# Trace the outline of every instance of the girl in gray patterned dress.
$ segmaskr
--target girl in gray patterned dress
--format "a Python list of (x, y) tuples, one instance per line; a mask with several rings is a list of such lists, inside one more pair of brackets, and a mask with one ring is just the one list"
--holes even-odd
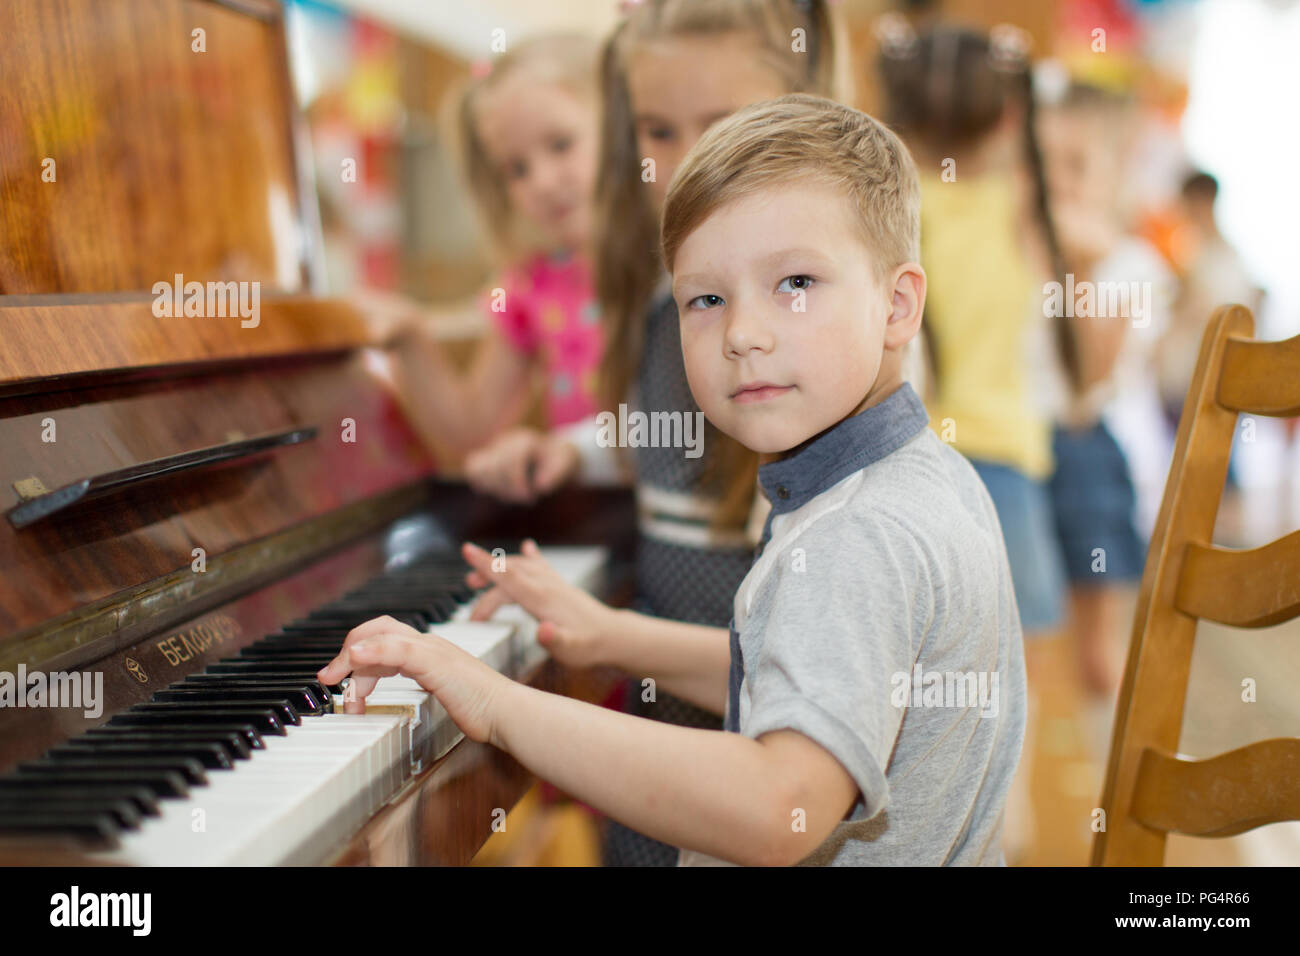
[[(601, 371), (602, 391), (611, 410), (624, 403), (632, 412), (681, 414), (703, 422), (688, 385), (682, 357), (677, 310), (659, 259), (659, 214), (674, 168), (711, 123), (748, 104), (800, 90), (850, 100), (836, 21), (825, 0), (647, 0), (634, 5), (607, 43), (602, 61), (604, 108), (598, 194), (597, 289), (609, 340)], [(721, 629), (725, 640), (735, 592), (750, 566), (765, 503), (755, 494), (756, 456), (707, 425), (699, 457), (689, 457), (681, 447), (635, 447), (630, 456), (600, 446), (594, 421), (547, 435), (516, 429), (466, 460), (466, 475), (475, 488), (509, 500), (531, 500), (574, 476), (592, 482), (634, 470), (639, 516), (635, 610), (648, 615)], [(630, 713), (675, 724), (716, 730), (722, 727), (721, 716), (664, 693), (645, 701), (639, 680), (630, 682), (626, 708)], [(604, 851), (605, 865), (675, 865), (679, 851), (609, 820)]]

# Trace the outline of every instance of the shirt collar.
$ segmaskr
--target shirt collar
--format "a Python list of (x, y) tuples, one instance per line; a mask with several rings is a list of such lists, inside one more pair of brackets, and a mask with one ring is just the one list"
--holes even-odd
[(757, 479), (775, 514), (793, 511), (855, 472), (897, 450), (926, 427), (930, 420), (921, 401), (909, 383), (905, 383), (880, 402), (842, 421), (804, 446), (792, 456), (760, 466)]

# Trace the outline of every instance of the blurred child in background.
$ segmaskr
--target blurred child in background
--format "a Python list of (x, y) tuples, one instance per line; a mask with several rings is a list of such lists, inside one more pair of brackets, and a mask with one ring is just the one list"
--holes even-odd
[[(597, 374), (603, 342), (590, 265), (598, 139), (597, 41), (581, 35), (554, 34), (523, 41), (478, 72), (453, 101), (455, 138), (460, 168), (502, 274), (497, 287), (485, 295), (479, 307), (492, 321), (466, 373), (455, 368), (418, 304), (400, 297), (363, 294), (357, 299), (368, 314), (390, 324), (388, 370), (397, 396), (429, 447), (466, 451), (483, 445), (523, 418), (537, 377), (544, 382), (546, 423), (555, 428), (593, 415), (597, 407)], [(571, 813), (554, 822), (574, 846), (597, 841), (596, 824)], [(551, 785), (543, 783), (535, 801), (530, 794), (518, 812), (519, 832), (525, 815), (564, 799)], [(509, 840), (499, 840), (485, 851), (484, 859), (501, 860), (510, 854)], [(620, 687), (605, 704), (616, 707), (623, 695)]]
[(1215, 215), (1219, 182), (1207, 172), (1195, 171), (1186, 177), (1181, 190), (1180, 215), (1182, 224), (1178, 234), (1179, 267), (1183, 280), (1169, 330), (1160, 343), (1157, 354), (1160, 387), (1169, 423), (1176, 430), (1184, 399), (1194, 371), (1204, 331), (1214, 310), (1224, 304), (1238, 303), (1257, 311), (1261, 295), (1238, 255), (1219, 230)]
[[(647, 0), (627, 6), (627, 16), (607, 44), (602, 67), (604, 110), (598, 197), (597, 283), (609, 341), (602, 366), (601, 389), (605, 407), (694, 416), (700, 413), (686, 380), (677, 311), (659, 255), (660, 210), (675, 168), (707, 128), (741, 107), (795, 91), (833, 95), (845, 89), (834, 18), (826, 0)], [(757, 460), (754, 454), (708, 425), (699, 457), (687, 457), (681, 447), (637, 447), (629, 457), (634, 469), (640, 518), (635, 607), (646, 615), (699, 626), (688, 632), (703, 652), (727, 655), (733, 596), (750, 566), (764, 514), (756, 488)], [(509, 500), (532, 500), (575, 476), (587, 481), (618, 476), (616, 450), (598, 447), (594, 419), (561, 434), (519, 429), (470, 457), (465, 471), (476, 488)], [(579, 590), (554, 588), (540, 607), (524, 606), (543, 622), (538, 637), (560, 661), (582, 664), (580, 637), (614, 620)], [(678, 849), (611, 822), (604, 854), (608, 865), (675, 865)], [(664, 693), (647, 701), (637, 680), (627, 701), (629, 712), (676, 724), (721, 729), (721, 716)], [(661, 632), (634, 613), (617, 618), (621, 642)]]
[[(1167, 323), (1174, 278), (1156, 249), (1133, 233), (1123, 202), (1126, 165), (1135, 115), (1128, 97), (1082, 83), (1067, 83), (1063, 92), (1043, 111), (1042, 126), (1052, 212), (1073, 278), (1073, 302), (1069, 303), (1081, 360), (1083, 390), (1072, 392), (1059, 374), (1045, 404), (1056, 415), (1052, 447), (1057, 466), (1049, 484), (1061, 552), (1069, 582), (1069, 630), (1077, 645), (1083, 687), (1088, 697), (1088, 738), (1096, 758), (1104, 760), (1109, 748), (1109, 728), (1127, 644), (1126, 600), (1142, 574), (1146, 548), (1135, 527), (1136, 497), (1129, 467), (1129, 448), (1161, 485), (1167, 468), (1151, 354)], [(1127, 449), (1116, 440), (1114, 430), (1125, 436)], [(1063, 298), (1052, 304), (1064, 308)]]
[(552, 428), (581, 419), (595, 412), (597, 372), (603, 341), (590, 267), (597, 146), (597, 42), (580, 35), (549, 35), (519, 43), (470, 82), (454, 106), (459, 162), (502, 273), (498, 286), (486, 295), (481, 308), (493, 321), (466, 374), (459, 374), (437, 341), (435, 328), (416, 320), (415, 305), (395, 307), (404, 319), (390, 349), (396, 383), (411, 418), (429, 440), (463, 449), (481, 446), (523, 417), (534, 379), (544, 378), (546, 420)]
[(1065, 581), (1046, 481), (1052, 473), (1051, 422), (1038, 403), (1031, 367), (1038, 338), (1045, 330), (1052, 335), (1066, 367), (1077, 372), (1077, 346), (1064, 320), (1043, 329), (1042, 290), (1044, 281), (1065, 271), (1049, 204), (1036, 130), (1027, 36), (1012, 27), (998, 27), (990, 34), (942, 24), (915, 34), (904, 18), (889, 16), (877, 25), (882, 44), (879, 61), (889, 121), (902, 133), (917, 159), (922, 189), (922, 262), (930, 279), (924, 328), (931, 378), (927, 402), (933, 429), (969, 458), (991, 493), (1005, 540), (1026, 647), (1030, 699), (1026, 741), (1007, 817), (1007, 858), (1013, 862), (1032, 834), (1028, 789), (1035, 717), (1036, 639), (1051, 635), (1062, 624)]

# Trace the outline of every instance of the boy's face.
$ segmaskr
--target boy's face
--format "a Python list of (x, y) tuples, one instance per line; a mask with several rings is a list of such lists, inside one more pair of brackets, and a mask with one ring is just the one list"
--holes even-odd
[(826, 186), (793, 184), (771, 188), (718, 209), (686, 238), (676, 254), (673, 290), (679, 313), (685, 365), (691, 390), (702, 411), (718, 428), (751, 449), (775, 457), (883, 398), (901, 383), (901, 349), (916, 332), (924, 299), (924, 275), (915, 263), (897, 267), (886, 284), (875, 279), (875, 259), (849, 217), (857, 213), (849, 197)]

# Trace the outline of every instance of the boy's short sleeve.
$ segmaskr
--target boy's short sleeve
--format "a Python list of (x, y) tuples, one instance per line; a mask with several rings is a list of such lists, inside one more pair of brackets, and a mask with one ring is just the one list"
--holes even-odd
[(525, 269), (511, 269), (503, 275), (498, 285), (483, 298), (483, 306), (507, 342), (515, 349), (525, 354), (533, 354), (538, 344), (533, 302), (533, 282)]
[(844, 766), (861, 791), (850, 818), (865, 821), (888, 803), (886, 773), (906, 708), (890, 700), (903, 675), (909, 675), (934, 609), (928, 566), (915, 539), (887, 517), (858, 517), (839, 513), (822, 517), (782, 549), (741, 633), (747, 692), (742, 691), (741, 732), (752, 738), (781, 729), (793, 729), (818, 743)]

